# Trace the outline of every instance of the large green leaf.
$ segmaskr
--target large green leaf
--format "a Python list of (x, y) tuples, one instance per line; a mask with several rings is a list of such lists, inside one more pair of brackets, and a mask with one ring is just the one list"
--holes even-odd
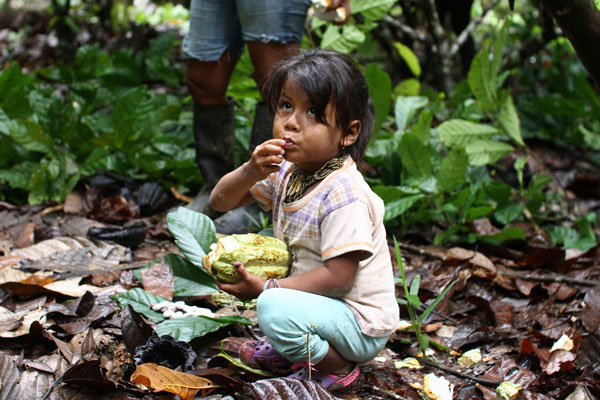
[(386, 203), (393, 201), (405, 196), (420, 194), (420, 191), (414, 188), (406, 186), (386, 186), (381, 185), (373, 187), (373, 191)]
[(396, 152), (402, 135), (401, 132), (387, 132), (381, 131), (378, 136), (369, 141), (364, 157), (367, 162), (371, 165), (376, 166), (380, 165), (390, 154)]
[(342, 53), (348, 53), (364, 42), (366, 37), (364, 33), (354, 25), (345, 25), (341, 27), (334, 25), (329, 25), (324, 34), (321, 43), (321, 47), (338, 51)]
[(416, 122), (412, 125), (408, 133), (418, 138), (423, 144), (427, 143), (430, 138), (431, 134), (431, 126), (433, 119), (433, 114), (432, 110), (425, 110), (420, 113), (418, 118)]
[(124, 307), (129, 303), (135, 311), (144, 315), (151, 320), (156, 322), (164, 320), (163, 314), (150, 309), (152, 305), (169, 300), (164, 297), (152, 294), (140, 288), (133, 288), (126, 292), (113, 297), (119, 302), (119, 306)]
[(376, 135), (389, 112), (390, 108), (392, 85), (390, 76), (375, 64), (370, 64), (365, 69), (364, 74), (366, 78), (369, 89), (369, 92), (373, 101), (375, 112), (375, 124), (373, 134)]
[(508, 93), (503, 100), (497, 117), (500, 124), (505, 131), (517, 146), (525, 146), (521, 134), (520, 120), (512, 98)]
[(397, 199), (385, 204), (385, 210), (384, 221), (388, 221), (392, 220), (400, 215), (404, 213), (417, 202), (426, 196), (422, 194), (418, 194), (416, 195), (411, 195), (401, 198)]
[(213, 293), (218, 292), (214, 277), (181, 256), (176, 254), (166, 254), (164, 259), (171, 267), (174, 277), (174, 296), (178, 297), (193, 296), (201, 296)]
[(490, 235), (483, 235), (478, 237), (481, 241), (495, 245), (500, 245), (505, 242), (510, 241), (516, 241), (514, 240), (522, 241), (526, 240), (526, 236), (525, 232), (521, 228), (514, 226), (510, 226), (497, 233)]
[(580, 234), (580, 238), (577, 242), (573, 247), (581, 250), (586, 251), (597, 245), (596, 235), (594, 230), (594, 226), (596, 226), (597, 218), (595, 213), (592, 212), (584, 216), (577, 218), (576, 222), (578, 230)]
[(497, 207), (497, 208), (494, 212), (494, 216), (495, 220), (504, 225), (508, 224), (517, 218), (522, 213), (525, 208), (525, 204), (514, 204), (508, 203)]
[(184, 207), (179, 207), (178, 209), (169, 213), (166, 217), (169, 231), (175, 238), (175, 243), (187, 259), (195, 265), (202, 267), (202, 257), (210, 251), (210, 245), (216, 242), (215, 229), (213, 222), (207, 215)]
[(438, 192), (441, 193), (448, 192), (454, 189), (466, 181), (466, 175), (468, 164), (468, 159), (465, 152), (461, 149), (454, 149), (441, 161), (436, 177), (437, 178)]
[(350, 4), (352, 13), (359, 13), (366, 19), (374, 21), (378, 20), (384, 17), (395, 3), (395, 0), (350, 0)]
[(154, 327), (156, 333), (161, 336), (165, 335), (169, 335), (179, 341), (188, 342), (197, 337), (200, 337), (217, 330), (232, 323), (240, 323), (246, 325), (251, 325), (251, 322), (245, 318), (233, 316), (218, 318), (214, 318), (199, 316), (197, 317), (189, 317), (166, 320), (162, 322)]
[(402, 139), (399, 149), (403, 166), (407, 170), (410, 175), (421, 178), (429, 177), (432, 173), (433, 168), (428, 150), (424, 144), (415, 136), (411, 134), (406, 134)]
[(408, 97), (404, 96), (399, 96), (396, 101), (394, 110), (397, 128), (398, 130), (403, 131), (407, 129), (409, 123), (418, 110), (428, 104), (428, 100), (427, 97), (419, 96), (412, 96)]
[(11, 121), (10, 119), (4, 111), (0, 107), (0, 134), (9, 135), (10, 131), (10, 125)]
[(33, 120), (13, 120), (8, 123), (9, 130), (9, 134), (14, 141), (28, 150), (44, 153), (53, 153), (54, 145), (52, 138), (44, 131), (42, 126)]
[(592, 130), (588, 129), (581, 123), (578, 128), (582, 135), (585, 144), (592, 149), (596, 150), (600, 150), (600, 121), (595, 121), (596, 123), (597, 130)]
[(38, 164), (31, 161), (26, 161), (13, 165), (10, 169), (6, 170), (0, 170), (0, 180), (5, 180), (11, 188), (29, 190), (31, 182), (31, 175), (38, 165)]
[(399, 42), (393, 42), (400, 55), (407, 65), (415, 77), (419, 77), (422, 71), (417, 57), (414, 53), (411, 48)]
[(488, 140), (477, 140), (467, 145), (465, 149), (468, 156), (470, 165), (482, 165), (491, 164), (501, 159), (512, 152), (515, 149), (510, 145), (506, 143)]
[(489, 58), (488, 50), (485, 46), (473, 59), (468, 75), (468, 82), (472, 92), (478, 101), (481, 107), (485, 111), (495, 110), (497, 98), (496, 81), (496, 76), (493, 76)]
[(14, 63), (0, 73), (0, 108), (11, 118), (21, 118), (25, 117), (31, 113), (31, 109), (27, 97), (27, 88), (34, 80), (34, 76), (27, 74), (22, 74), (21, 67), (18, 63)]
[(112, 135), (114, 146), (125, 151), (129, 149), (126, 143), (134, 141), (146, 130), (152, 128), (153, 120), (154, 104), (148, 96), (149, 94), (147, 88), (139, 86), (128, 90), (119, 95), (116, 99), (111, 120), (111, 127), (114, 131)]
[(440, 140), (446, 145), (450, 147), (463, 147), (477, 140), (491, 137), (499, 132), (495, 127), (489, 125), (479, 124), (464, 120), (458, 119), (453, 119), (440, 124), (437, 128), (440, 136)]

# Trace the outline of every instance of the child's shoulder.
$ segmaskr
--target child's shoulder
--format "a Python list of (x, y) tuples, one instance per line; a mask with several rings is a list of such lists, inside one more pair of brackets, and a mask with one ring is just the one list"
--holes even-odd
[(360, 173), (356, 168), (355, 164), (352, 162), (344, 165), (344, 167), (331, 176), (331, 177), (321, 189), (325, 201), (329, 203), (336, 203), (340, 205), (349, 203), (357, 200), (361, 200), (365, 195), (365, 185), (368, 190), (370, 190), (364, 179)]
[(371, 208), (379, 208), (383, 207), (383, 202), (379, 196), (374, 192), (364, 178), (361, 172), (357, 169), (356, 164), (352, 161), (350, 165), (346, 164), (343, 169), (331, 179), (323, 189), (324, 197), (328, 203), (340, 206), (356, 201), (361, 201), (367, 204)]

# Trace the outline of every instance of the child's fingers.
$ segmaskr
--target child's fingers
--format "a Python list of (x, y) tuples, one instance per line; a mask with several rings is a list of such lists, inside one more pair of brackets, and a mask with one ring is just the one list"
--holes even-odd
[(260, 145), (255, 148), (254, 153), (260, 156), (273, 155), (283, 155), (285, 151), (282, 146), (286, 143), (280, 139), (272, 139)]
[(242, 282), (243, 282), (247, 281), (250, 275), (250, 274), (241, 262), (236, 262), (234, 265), (238, 274), (240, 277)]

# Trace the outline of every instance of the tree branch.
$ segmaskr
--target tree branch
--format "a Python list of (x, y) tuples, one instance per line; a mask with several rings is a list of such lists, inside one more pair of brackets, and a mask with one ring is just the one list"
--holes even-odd
[(427, 0), (427, 8), (428, 20), (431, 28), (431, 32), (434, 39), (431, 45), (432, 52), (438, 59), (440, 73), (438, 74), (441, 80), (442, 87), (445, 93), (449, 94), (453, 86), (453, 82), (451, 74), (451, 69), (452, 59), (449, 54), (448, 49), (449, 46), (441, 20), (434, 0)]
[(404, 24), (388, 15), (386, 15), (383, 19), (384, 22), (396, 28), (411, 38), (411, 39), (425, 43), (429, 41), (427, 37), (422, 33), (415, 30), (409, 26)]
[(462, 32), (459, 35), (456, 40), (452, 45), (449, 51), (449, 56), (454, 57), (467, 40), (470, 35), (474, 30), (481, 22), (487, 13), (495, 7), (501, 0), (494, 0), (485, 7), (480, 15), (472, 19)]
[(510, 277), (528, 281), (538, 282), (555, 283), (569, 283), (577, 285), (594, 287), (595, 286), (600, 285), (600, 281), (594, 280), (577, 279), (568, 276), (555, 274), (549, 275), (535, 275), (530, 273), (510, 272), (497, 273), (502, 276)]

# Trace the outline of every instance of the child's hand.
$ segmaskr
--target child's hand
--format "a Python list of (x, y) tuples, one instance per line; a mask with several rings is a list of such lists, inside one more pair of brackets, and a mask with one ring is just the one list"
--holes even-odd
[(243, 301), (254, 299), (261, 293), (266, 280), (258, 276), (247, 271), (241, 263), (236, 263), (235, 266), (238, 273), (241, 278), (241, 282), (234, 284), (226, 283), (217, 280), (217, 285), (220, 289), (233, 295)]
[(270, 175), (270, 174), (279, 170), (279, 164), (282, 162), (285, 151), (283, 147), (286, 142), (282, 139), (270, 139), (257, 146), (254, 150), (246, 166), (247, 173), (251, 174), (256, 181), (264, 179)]

